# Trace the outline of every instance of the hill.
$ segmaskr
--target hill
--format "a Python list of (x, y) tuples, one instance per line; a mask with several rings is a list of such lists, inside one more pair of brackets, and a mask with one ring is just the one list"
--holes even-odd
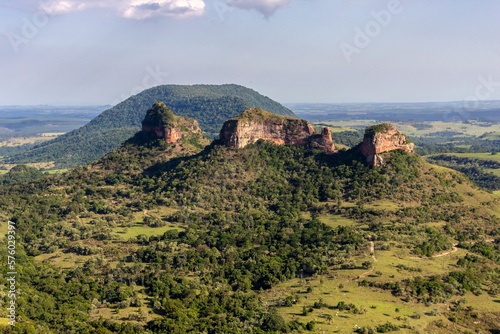
[[(403, 333), (435, 333), (494, 332), (499, 330), (500, 310), (498, 300), (500, 277), (500, 208), (498, 198), (478, 189), (461, 173), (427, 163), (419, 156), (401, 149), (376, 153), (383, 156), (384, 165), (370, 167), (360, 147), (331, 154), (302, 145), (278, 145), (261, 140), (241, 148), (228, 147), (218, 140), (205, 147), (182, 139), (171, 143), (148, 128), (153, 125), (170, 123), (176, 116), (157, 104), (143, 131), (100, 160), (62, 175), (1, 188), (0, 212), (16, 224), (16, 257), (19, 274), (18, 289), (23, 293), (16, 310), (23, 316), (14, 329), (28, 333), (233, 333), (354, 332), (365, 333), (396, 331)], [(7, 262), (7, 241), (5, 237), (0, 252), (1, 261)], [(4, 311), (7, 299), (0, 299)]]
[(37, 168), (31, 167), (24, 165), (18, 165), (10, 169), (6, 174), (0, 175), (0, 184), (7, 185), (12, 183), (27, 182), (40, 178), (44, 175)]
[(195, 85), (191, 86), (175, 85), (164, 85), (151, 88), (131, 97), (115, 106), (105, 111), (86, 125), (50, 141), (37, 145), (25, 152), (9, 157), (6, 163), (28, 163), (54, 161), (57, 168), (68, 168), (94, 161), (100, 158), (139, 131), (147, 110), (155, 101), (161, 101), (167, 104), (177, 115), (192, 117), (198, 121), (201, 129), (209, 136), (216, 137), (225, 120), (234, 116), (251, 107), (258, 107), (279, 115), (294, 116), (293, 112), (274, 101), (248, 88), (237, 85)]

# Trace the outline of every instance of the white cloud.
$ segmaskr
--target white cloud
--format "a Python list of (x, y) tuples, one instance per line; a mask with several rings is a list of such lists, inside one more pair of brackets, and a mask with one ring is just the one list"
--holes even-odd
[(78, 0), (48, 0), (40, 2), (40, 9), (44, 11), (49, 14), (53, 15), (64, 14), (72, 12), (81, 11), (92, 8), (104, 8), (112, 6), (112, 2), (108, 1), (107, 2), (103, 1), (89, 0), (84, 1)]
[(288, 6), (290, 0), (232, 0), (227, 4), (230, 6), (237, 7), (243, 9), (251, 10), (255, 10), (263, 14), (267, 18), (274, 14), (278, 9), (284, 8)]
[(198, 16), (204, 13), (205, 4), (204, 0), (110, 0), (106, 1), (96, 0), (46, 0), (41, 3), (40, 8), (49, 14), (64, 14), (72, 12), (81, 11), (92, 8), (109, 8), (117, 10), (119, 15), (126, 18), (139, 20), (149, 18), (170, 16), (179, 17)]
[(122, 13), (124, 17), (134, 19), (144, 19), (152, 17), (165, 16), (175, 16), (179, 17), (196, 16), (202, 15), (204, 12), (205, 4), (203, 0), (158, 0), (154, 1), (142, 0), (135, 0), (130, 2), (129, 6)]

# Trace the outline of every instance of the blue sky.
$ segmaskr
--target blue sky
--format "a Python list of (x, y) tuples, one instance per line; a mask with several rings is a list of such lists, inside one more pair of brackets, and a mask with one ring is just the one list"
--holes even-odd
[(210, 84), (237, 83), (254, 89), (282, 103), (305, 102), (407, 102), (500, 99), (500, 19), (500, 0), (467, 1), (461, 0), (215, 0), (55, 0), (0, 0), (0, 105), (17, 104), (114, 104), (143, 89), (160, 84)]

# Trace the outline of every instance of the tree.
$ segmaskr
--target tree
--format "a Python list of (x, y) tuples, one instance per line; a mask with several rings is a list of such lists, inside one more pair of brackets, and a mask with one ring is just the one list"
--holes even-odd
[(285, 320), (279, 314), (275, 313), (272, 313), (265, 315), (261, 328), (264, 330), (271, 331), (279, 331), (286, 332), (287, 330), (287, 326)]

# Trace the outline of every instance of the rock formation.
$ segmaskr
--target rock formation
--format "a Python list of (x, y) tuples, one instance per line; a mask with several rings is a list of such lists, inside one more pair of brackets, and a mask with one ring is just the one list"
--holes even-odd
[(331, 133), (330, 129), (327, 127), (323, 127), (322, 130), (321, 134), (315, 135), (317, 134), (313, 135), (309, 138), (309, 147), (312, 149), (316, 149), (325, 151), (328, 154), (332, 154), (336, 152), (334, 144), (332, 140)]
[(360, 148), (362, 154), (367, 158), (367, 163), (371, 166), (379, 166), (384, 164), (383, 157), (379, 154), (386, 152), (399, 149), (412, 153), (415, 145), (409, 142), (404, 134), (399, 131), (393, 124), (384, 123), (366, 128), (363, 142)]
[(187, 133), (195, 133), (201, 135), (202, 133), (197, 121), (191, 118), (174, 115), (171, 109), (167, 107), (163, 102), (156, 102), (147, 113), (145, 118), (142, 123), (142, 132), (153, 132), (157, 136), (164, 139), (168, 143), (174, 143), (181, 139)]
[(323, 128), (322, 134), (317, 134), (310, 123), (301, 119), (273, 114), (258, 108), (252, 108), (246, 110), (241, 114), (225, 122), (220, 134), (220, 138), (224, 144), (229, 147), (233, 147), (242, 148), (249, 144), (255, 143), (260, 139), (279, 145), (289, 144), (306, 146), (312, 148), (322, 150), (329, 154), (334, 153), (335, 148), (331, 138), (331, 134), (328, 128)]

